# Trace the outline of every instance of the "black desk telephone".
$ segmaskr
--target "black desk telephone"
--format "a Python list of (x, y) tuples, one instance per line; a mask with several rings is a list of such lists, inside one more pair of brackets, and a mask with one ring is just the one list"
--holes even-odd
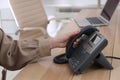
[[(82, 28), (79, 34), (75, 35), (68, 43), (66, 47), (66, 53), (64, 54), (59, 55), (54, 58), (54, 62), (60, 64), (69, 63), (70, 68), (71, 68), (74, 73), (82, 73), (85, 69), (89, 67), (94, 63), (96, 63), (103, 67), (107, 69), (113, 69), (112, 65), (110, 64), (101, 52), (105, 47), (108, 43), (107, 39), (101, 34), (100, 34), (98, 29), (94, 27), (90, 26), (85, 26), (87, 27)], [(74, 48), (73, 46), (73, 42), (77, 39), (79, 38), (80, 36), (80, 40), (77, 46), (77, 47)]]

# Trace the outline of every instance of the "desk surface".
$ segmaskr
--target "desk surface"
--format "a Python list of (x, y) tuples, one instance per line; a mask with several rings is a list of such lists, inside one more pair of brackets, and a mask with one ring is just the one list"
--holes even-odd
[[(120, 78), (119, 73), (120, 75), (120, 60), (112, 59), (108, 59), (111, 64), (113, 65), (114, 69), (112, 70), (108, 70), (100, 68), (90, 68), (87, 70), (82, 74), (76, 75), (73, 73), (72, 72), (69, 67), (68, 64), (61, 65), (53, 63), (53, 57), (55, 56), (51, 56), (49, 57), (41, 58), (39, 62), (34, 64), (30, 64), (23, 69), (14, 79), (15, 80), (119, 80)], [(107, 47), (103, 50), (104, 55), (115, 56), (120, 57), (120, 24), (120, 11), (118, 10), (117, 10), (112, 18), (112, 19), (109, 26), (105, 27), (98, 27), (99, 30), (100, 28), (100, 32), (107, 38), (109, 42)], [(92, 9), (90, 10), (84, 10), (79, 13), (75, 18), (91, 16), (99, 15), (100, 14), (100, 10), (96, 10)], [(73, 21), (72, 20), (69, 24), (64, 27), (59, 34), (63, 34), (69, 32), (79, 29), (79, 28), (75, 22)], [(52, 52), (52, 54), (59, 54), (65, 52), (65, 49), (53, 49)]]

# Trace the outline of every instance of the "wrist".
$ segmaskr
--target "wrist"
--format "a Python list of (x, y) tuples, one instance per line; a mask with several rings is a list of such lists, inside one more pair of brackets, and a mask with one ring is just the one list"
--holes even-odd
[(56, 48), (56, 46), (54, 38), (49, 38), (50, 49)]

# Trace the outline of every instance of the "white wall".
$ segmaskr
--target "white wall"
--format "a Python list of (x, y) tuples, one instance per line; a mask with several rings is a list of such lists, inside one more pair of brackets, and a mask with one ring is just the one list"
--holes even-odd
[[(77, 4), (75, 3), (80, 4), (93, 4), (94, 2), (94, 4), (98, 1), (96, 0), (50, 0), (52, 1), (46, 0), (42, 0), (43, 2), (50, 3), (62, 3), (67, 4), (65, 3), (72, 4)], [(9, 8), (8, 1), (10, 0), (0, 0), (0, 9), (3, 8)], [(107, 0), (102, 0), (102, 4), (103, 3)], [(81, 3), (76, 3), (79, 2)]]
[(10, 0), (0, 0), (0, 9), (3, 8), (9, 8), (8, 1)]

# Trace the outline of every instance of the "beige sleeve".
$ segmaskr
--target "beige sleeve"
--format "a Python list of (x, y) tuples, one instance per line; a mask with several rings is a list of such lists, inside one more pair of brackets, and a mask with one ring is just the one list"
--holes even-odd
[(36, 58), (45, 56), (49, 56), (51, 51), (50, 52), (50, 47), (48, 39), (40, 38), (41, 39), (28, 40), (18, 41), (14, 40), (11, 38), (5, 35), (3, 31), (0, 28), (0, 47), (1, 45), (0, 50), (0, 65), (1, 65), (6, 68), (10, 70), (15, 70), (19, 69), (23, 67), (27, 64), (29, 63)]

